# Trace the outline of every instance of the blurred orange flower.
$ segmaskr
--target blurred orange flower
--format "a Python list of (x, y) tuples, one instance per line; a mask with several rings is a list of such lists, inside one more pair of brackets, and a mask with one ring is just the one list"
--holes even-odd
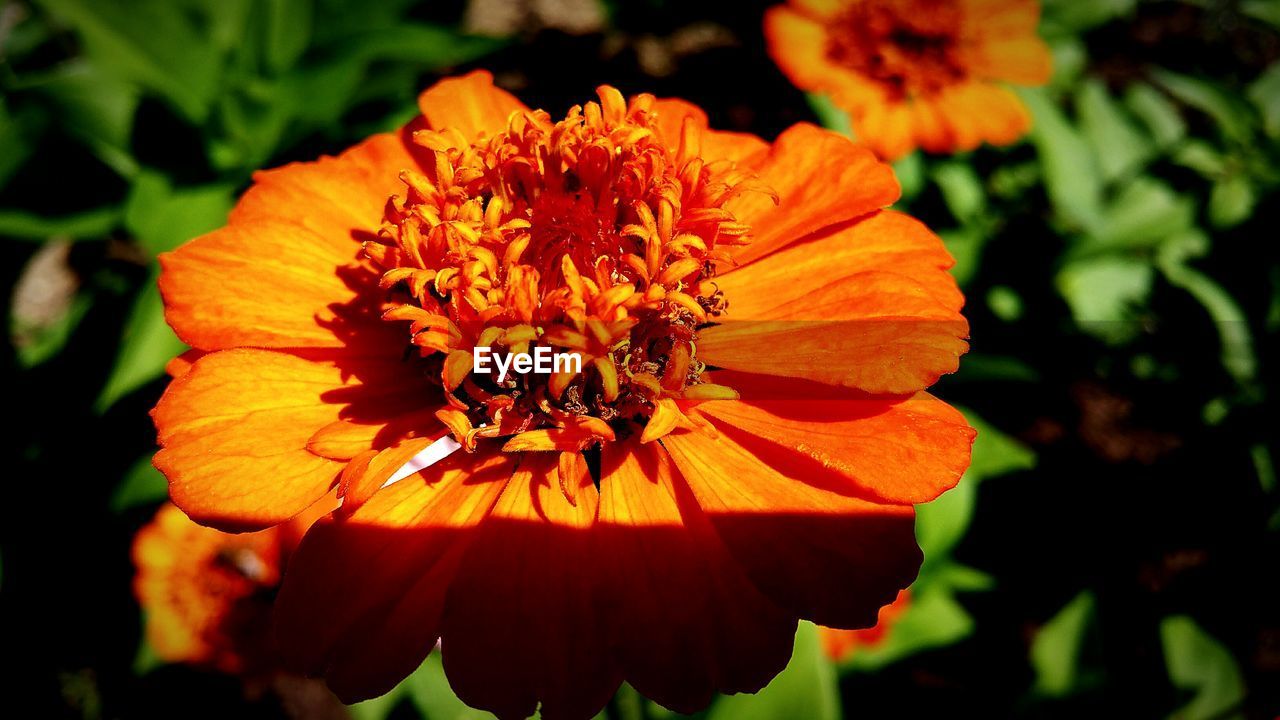
[(910, 592), (904, 588), (892, 603), (881, 608), (875, 625), (869, 628), (845, 630), (823, 627), (819, 627), (819, 637), (824, 653), (834, 661), (840, 662), (849, 658), (860, 649), (874, 647), (883, 642), (896, 622), (910, 605)]
[(765, 15), (765, 32), (770, 53), (781, 69), (801, 89), (828, 95), (837, 106), (849, 113), (856, 136), (884, 159), (894, 160), (918, 148), (941, 153), (971, 150), (983, 142), (999, 145), (1012, 143), (1026, 133), (1032, 120), (1020, 100), (1000, 83), (1036, 86), (1047, 82), (1052, 72), (1049, 49), (1037, 34), (1039, 4), (1034, 0), (790, 0), (789, 4), (772, 7)]
[[(260, 173), (223, 228), (160, 258), (167, 319), (193, 349), (154, 412), (162, 449), (156, 457), (176, 503), (198, 522), (249, 530), (284, 522), (336, 486), (343, 507), (311, 528), (290, 564), (275, 614), (285, 664), (325, 678), (348, 701), (382, 694), (415, 669), (439, 639), (450, 684), (464, 701), (504, 716), (591, 717), (625, 680), (661, 704), (684, 712), (704, 706), (715, 692), (755, 691), (787, 663), (798, 617), (837, 627), (863, 627), (914, 578), (921, 558), (913, 537), (913, 508), (955, 485), (968, 463), (973, 431), (958, 412), (924, 392), (967, 348), (961, 295), (946, 269), (953, 263), (937, 237), (911, 217), (880, 209), (898, 197), (892, 171), (846, 138), (809, 125), (795, 125), (771, 144), (753, 136), (710, 130), (702, 110), (684, 101), (622, 96), (610, 87), (560, 120), (527, 108), (480, 72), (434, 85), (420, 97), (422, 116), (398, 133), (375, 136), (339, 156)], [(580, 354), (583, 371), (506, 377), (472, 368), (474, 346), (519, 354), (537, 346)], [(397, 483), (396, 471), (447, 433), (464, 449)]]
[(135, 594), (146, 614), (145, 637), (157, 656), (165, 661), (196, 664), (235, 674), (258, 674), (275, 666), (270, 639), (271, 601), (280, 580), (283, 526), (247, 534), (231, 535), (193, 523), (175, 506), (165, 503), (149, 524), (140, 529), (134, 539)]

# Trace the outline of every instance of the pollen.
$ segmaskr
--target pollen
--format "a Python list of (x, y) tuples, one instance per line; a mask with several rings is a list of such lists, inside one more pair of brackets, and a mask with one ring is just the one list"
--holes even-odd
[[(638, 95), (627, 102), (615, 88), (599, 88), (597, 101), (574, 107), (557, 123), (544, 111), (515, 111), (502, 133), (472, 140), (455, 129), (417, 131), (413, 138), (429, 161), (400, 175), (405, 191), (388, 200), (383, 225), (363, 251), (381, 270), (380, 291), (386, 293), (384, 320), (405, 324), (412, 358), (441, 383), (448, 404), (435, 413), (468, 451), (485, 439), (504, 439), (504, 450), (578, 450), (635, 433), (648, 442), (692, 421), (676, 402), (737, 397), (732, 389), (714, 384), (697, 354), (698, 329), (725, 313), (729, 304), (715, 281), (717, 264), (728, 261), (727, 248), (749, 242), (749, 229), (724, 208), (740, 192), (770, 192), (730, 161), (705, 162), (700, 155), (700, 127), (688, 118), (675, 138), (663, 137), (653, 95)], [(500, 375), (477, 372), (472, 364), (475, 348), (489, 348), (493, 354), (528, 353), (539, 347), (579, 356), (578, 371)]]

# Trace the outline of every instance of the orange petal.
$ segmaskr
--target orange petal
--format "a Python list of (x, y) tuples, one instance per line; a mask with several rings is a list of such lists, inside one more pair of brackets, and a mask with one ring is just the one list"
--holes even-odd
[(541, 429), (523, 432), (510, 438), (503, 447), (504, 452), (554, 451), (561, 452), (576, 452), (602, 440), (613, 440), (612, 431), (597, 419), (597, 423), (575, 423), (562, 428)]
[(176, 378), (186, 374), (198, 359), (208, 353), (198, 350), (187, 350), (169, 361), (165, 366), (164, 371), (172, 378)]
[[(357, 264), (361, 247), (352, 233), (375, 231), (382, 220), (382, 206), (398, 186), (397, 173), (413, 162), (396, 135), (377, 135), (336, 157), (295, 164), (256, 175), (255, 183), (232, 212), (230, 224), (160, 256), (162, 271), (159, 283), (165, 302), (166, 319), (182, 339), (197, 349), (214, 350), (240, 346), (275, 347), (340, 347), (350, 344), (342, 329), (362, 320), (353, 304), (352, 282), (376, 283), (377, 277)], [(378, 336), (394, 337), (373, 318), (365, 320)]]
[(172, 500), (200, 523), (229, 528), (263, 527), (283, 522), (311, 505), (328, 491), (343, 465), (307, 451), (308, 440), (318, 429), (338, 420), (341, 413), (367, 395), (396, 391), (408, 393), (415, 386), (398, 361), (340, 359), (312, 360), (273, 351), (238, 349), (212, 353), (198, 360), (190, 371), (172, 382), (153, 412), (161, 447), (154, 464), (169, 478)]
[[(358, 247), (354, 242), (345, 251), (323, 241), (319, 235), (288, 222), (262, 219), (249, 223), (233, 224), (192, 241), (177, 250), (160, 256), (162, 271), (159, 284), (165, 303), (165, 318), (183, 341), (203, 351), (235, 347), (306, 348), (353, 346), (370, 353), (393, 354), (401, 352), (404, 343), (395, 330), (362, 307), (348, 281), (356, 277), (376, 284), (374, 273), (355, 264)], [(351, 344), (350, 337), (357, 332), (365, 342)]]
[(601, 606), (612, 611), (609, 624), (616, 660), (628, 682), (644, 695), (677, 712), (691, 712), (705, 706), (714, 692), (755, 692), (782, 668), (790, 654), (796, 621), (763, 598), (727, 554), (681, 481), (665, 452), (658, 444), (608, 443), (603, 446), (600, 510), (595, 542), (601, 557), (609, 560), (596, 566), (603, 582)]
[(872, 149), (877, 156), (887, 161), (897, 160), (913, 151), (917, 145), (917, 137), (913, 131), (912, 102), (882, 98), (877, 103), (864, 105), (861, 113), (855, 113), (851, 121), (857, 140)]
[(514, 471), (510, 456), (454, 454), (418, 474), (384, 489), (347, 518), (322, 520), (310, 530), (292, 559), (276, 605), (275, 625), (285, 667), (304, 674), (325, 676), (330, 688), (348, 703), (384, 694), (420, 665), (438, 639), (446, 593), (476, 527), (490, 511)]
[(952, 134), (956, 137), (957, 149), (970, 149), (982, 141), (998, 145), (1008, 144), (1020, 139), (1031, 127), (1031, 116), (1019, 98), (1006, 88), (974, 81), (947, 89), (941, 93), (936, 101), (940, 111), (950, 124)]
[(342, 473), (339, 487), (342, 498), (342, 512), (348, 514), (355, 512), (385, 484), (401, 468), (435, 440), (429, 438), (415, 438), (376, 452), (364, 462), (351, 462)]
[(786, 76), (800, 89), (808, 91), (819, 90), (838, 73), (845, 72), (832, 66), (826, 54), (829, 41), (826, 29), (821, 22), (786, 5), (776, 5), (766, 10), (764, 17), (764, 31), (769, 54)]
[(1053, 73), (1052, 56), (1047, 45), (1034, 32), (1021, 36), (993, 38), (981, 43), (976, 43), (967, 50), (965, 64), (978, 77), (1028, 86), (1040, 86), (1048, 82)]
[(954, 146), (955, 141), (946, 118), (941, 112), (933, 98), (918, 97), (910, 105), (910, 122), (914, 136), (920, 147), (932, 152), (949, 152)]
[(375, 233), (379, 227), (387, 200), (393, 194), (404, 194), (405, 188), (399, 178), (400, 172), (417, 166), (400, 133), (383, 133), (371, 137), (335, 157), (322, 157), (314, 161), (296, 162), (277, 168), (255, 173), (253, 186), (246, 191), (231, 214), (230, 223), (235, 224), (262, 221), (286, 222), (308, 230), (349, 257), (358, 243), (355, 233)]
[(893, 203), (899, 197), (899, 187), (891, 168), (877, 160), (871, 152), (852, 143), (848, 138), (802, 122), (783, 132), (756, 169), (762, 182), (778, 194), (776, 205), (771, 197), (757, 192), (744, 193), (725, 205), (739, 220), (752, 226), (752, 238), (749, 244), (734, 251), (733, 259), (741, 265), (769, 254), (824, 228), (844, 222)]
[(863, 273), (853, 276), (847, 284), (834, 283), (811, 293), (808, 297), (769, 311), (763, 319), (725, 323), (702, 331), (698, 343), (700, 357), (709, 364), (739, 371), (806, 379), (876, 393), (908, 394), (930, 386), (942, 375), (957, 370), (960, 355), (967, 351), (968, 324), (963, 317), (938, 304), (923, 286), (907, 278), (889, 273)]
[(926, 286), (941, 303), (958, 310), (963, 305), (963, 297), (947, 271), (955, 262), (939, 238), (918, 220), (897, 211), (885, 210), (876, 212), (805, 242), (791, 246), (753, 263), (727, 271), (715, 281), (732, 301), (729, 316), (757, 318), (770, 309), (802, 298), (812, 290), (827, 284), (846, 281), (853, 274), (870, 271), (884, 271), (906, 276)]
[(512, 113), (527, 111), (527, 107), (512, 95), (494, 86), (492, 74), (484, 70), (476, 70), (463, 76), (444, 79), (419, 95), (418, 104), (430, 127), (435, 130), (457, 127), (468, 140), (473, 140), (483, 135), (492, 136), (506, 129), (508, 119)]
[(939, 240), (918, 222), (897, 212), (880, 211), (825, 236), (793, 246), (723, 276), (716, 281), (733, 302), (723, 324), (699, 332), (699, 357), (712, 365), (748, 372), (797, 377), (879, 393), (907, 394), (923, 389), (958, 367), (958, 357), (967, 350), (968, 325), (959, 311), (964, 299), (946, 269), (952, 261)]
[(433, 410), (414, 410), (402, 415), (383, 417), (368, 417), (338, 420), (317, 430), (308, 441), (307, 449), (314, 454), (336, 460), (349, 460), (367, 450), (380, 450), (395, 444), (405, 437), (428, 437), (435, 439), (443, 434)]
[(963, 24), (962, 33), (968, 40), (1033, 36), (1037, 34), (1040, 12), (1039, 0), (960, 0), (963, 11), (961, 15)]
[(677, 98), (663, 98), (655, 101), (654, 108), (658, 115), (658, 124), (660, 132), (673, 149), (678, 146), (685, 118), (691, 118), (701, 133), (701, 157), (708, 162), (723, 160), (742, 162), (768, 152), (769, 143), (750, 133), (710, 130), (705, 112), (696, 105)]
[(591, 534), (599, 499), (589, 475), (584, 473), (574, 478), (576, 505), (570, 504), (561, 490), (557, 456), (531, 453), (520, 458), (520, 465), (488, 518), (480, 525), (448, 593), (441, 646), (451, 687), (468, 704), (503, 717), (530, 717), (540, 705), (543, 717), (591, 717), (603, 707), (621, 682), (621, 673), (609, 663), (604, 612), (597, 601), (596, 570), (604, 560), (596, 556)]
[(958, 411), (924, 392), (907, 398), (836, 396), (824, 388), (824, 396), (793, 400), (788, 398), (807, 395), (799, 380), (753, 378), (735, 373), (724, 373), (729, 382), (740, 384), (747, 400), (707, 403), (698, 408), (720, 431), (729, 433), (768, 466), (837, 491), (902, 504), (926, 503), (956, 485), (969, 463), (970, 451), (975, 432)]
[(877, 611), (914, 579), (922, 559), (913, 531), (914, 510), (909, 506), (880, 504), (821, 489), (771, 468), (724, 434), (715, 440), (699, 432), (671, 435), (663, 441), (699, 503), (721, 538), (758, 587), (776, 603), (790, 611), (824, 625), (843, 628), (868, 627), (876, 622)]

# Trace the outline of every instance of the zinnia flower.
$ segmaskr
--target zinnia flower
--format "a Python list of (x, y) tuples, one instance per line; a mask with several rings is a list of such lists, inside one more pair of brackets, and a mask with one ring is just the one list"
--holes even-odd
[[(311, 528), (291, 562), (276, 608), (278, 638), (289, 666), (324, 677), (344, 700), (376, 697), (414, 670), (439, 640), (449, 681), (462, 700), (505, 717), (591, 717), (624, 680), (661, 704), (684, 712), (704, 706), (715, 692), (756, 691), (787, 664), (798, 617), (837, 627), (866, 627), (919, 569), (913, 507), (954, 486), (967, 465), (973, 432), (959, 413), (924, 392), (967, 348), (961, 295), (946, 270), (953, 262), (935, 235), (909, 216), (883, 210), (899, 193), (891, 170), (843, 136), (798, 124), (770, 144), (754, 136), (709, 130), (704, 113), (686, 102), (639, 95), (627, 101), (610, 86), (557, 122), (493, 86), (490, 74), (477, 72), (437, 84), (419, 97), (423, 115), (399, 133), (375, 136), (338, 156), (261, 173), (222, 228), (160, 258), (167, 318), (198, 360), (172, 383), (154, 412), (162, 449), (156, 457), (176, 503), (198, 521), (226, 528), (260, 528), (288, 520), (336, 485), (344, 505)], [(522, 353), (538, 345), (580, 354), (582, 373), (473, 373), (473, 347)], [(447, 433), (464, 448), (412, 476), (392, 483), (397, 470)]]
[(824, 653), (833, 661), (840, 662), (848, 659), (862, 649), (873, 648), (883, 643), (891, 631), (893, 626), (910, 605), (910, 592), (903, 589), (892, 603), (881, 608), (878, 615), (877, 623), (873, 627), (858, 629), (838, 629), (826, 627), (819, 627), (819, 637)]
[(1045, 84), (1052, 73), (1049, 49), (1036, 33), (1040, 8), (1036, 0), (792, 0), (765, 13), (765, 32), (771, 56), (793, 83), (803, 90), (827, 94), (837, 106), (848, 112), (856, 135), (884, 159), (893, 160), (919, 147), (932, 152), (969, 151), (983, 142), (1002, 145), (1014, 142), (1028, 131), (1032, 119), (1020, 100), (1001, 83), (1035, 86)]
[(280, 581), (282, 557), (287, 543), (288, 525), (253, 533), (233, 535), (193, 523), (175, 506), (166, 503), (135, 536), (132, 555), (136, 571), (133, 590), (145, 613), (145, 634), (152, 649), (161, 660), (206, 666), (222, 672), (249, 675), (265, 672), (276, 663), (270, 641), (271, 599)]

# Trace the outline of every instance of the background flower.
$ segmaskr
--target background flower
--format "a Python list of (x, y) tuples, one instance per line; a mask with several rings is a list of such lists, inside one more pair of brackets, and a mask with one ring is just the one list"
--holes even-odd
[(1037, 34), (1039, 7), (1037, 0), (798, 0), (770, 9), (764, 18), (770, 53), (784, 73), (803, 90), (825, 95), (850, 116), (855, 136), (885, 159), (896, 160), (917, 147), (941, 153), (971, 150), (983, 142), (1006, 146), (1025, 135), (1032, 118), (1021, 102), (1003, 83), (1033, 86), (1046, 84), (1052, 71), (1049, 50)]

